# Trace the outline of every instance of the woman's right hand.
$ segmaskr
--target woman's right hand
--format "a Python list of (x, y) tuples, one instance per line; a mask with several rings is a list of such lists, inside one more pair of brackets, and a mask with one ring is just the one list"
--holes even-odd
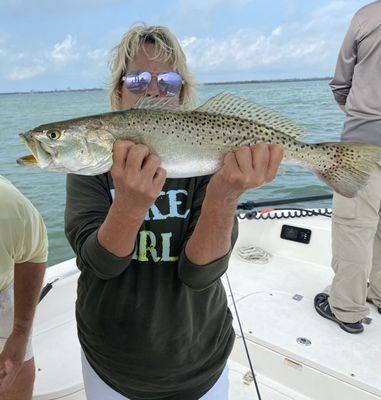
[(166, 179), (166, 171), (160, 167), (161, 163), (160, 158), (156, 155), (150, 153), (148, 147), (140, 144), (136, 144), (130, 141), (124, 140), (118, 140), (114, 143), (113, 152), (113, 164), (111, 170), (111, 175), (113, 179), (115, 190), (115, 195), (114, 204), (120, 211), (124, 209), (129, 212), (133, 211), (145, 214), (148, 209), (155, 201), (163, 187)]

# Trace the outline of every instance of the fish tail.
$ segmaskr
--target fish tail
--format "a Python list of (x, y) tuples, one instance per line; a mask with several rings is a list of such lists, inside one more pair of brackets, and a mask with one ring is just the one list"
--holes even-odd
[(370, 176), (381, 162), (381, 147), (364, 144), (340, 142), (334, 143), (321, 143), (308, 146), (314, 155), (305, 164), (323, 181), (336, 192), (346, 197), (354, 197), (359, 190), (366, 186)]

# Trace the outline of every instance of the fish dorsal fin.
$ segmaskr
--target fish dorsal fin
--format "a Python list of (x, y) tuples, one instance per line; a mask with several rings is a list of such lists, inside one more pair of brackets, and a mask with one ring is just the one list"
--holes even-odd
[(181, 111), (185, 111), (183, 105), (179, 103), (178, 98), (174, 96), (175, 97), (151, 97), (141, 96), (132, 108), (134, 109), (157, 110)]
[(283, 132), (295, 138), (303, 137), (306, 133), (305, 129), (277, 112), (271, 109), (228, 93), (220, 93), (207, 101), (195, 110), (197, 112), (204, 112), (216, 114), (221, 114), (229, 116), (236, 117), (257, 122), (266, 126)]

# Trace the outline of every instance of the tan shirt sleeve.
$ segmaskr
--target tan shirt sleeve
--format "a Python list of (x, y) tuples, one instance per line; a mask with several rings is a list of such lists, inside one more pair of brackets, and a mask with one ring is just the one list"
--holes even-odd
[(360, 33), (360, 28), (356, 14), (352, 19), (350, 26), (347, 32), (340, 50), (333, 79), (329, 83), (334, 96), (337, 103), (341, 105), (345, 105), (347, 97), (352, 85), (352, 79), (357, 59), (357, 44)]

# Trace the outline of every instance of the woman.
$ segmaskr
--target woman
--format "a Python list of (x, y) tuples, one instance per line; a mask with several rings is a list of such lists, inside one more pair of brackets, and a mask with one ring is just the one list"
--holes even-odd
[[(180, 400), (225, 400), (228, 395), (228, 380), (226, 362), (234, 342), (232, 319), (220, 277), (226, 271), (231, 250), (237, 235), (235, 212), (238, 199), (243, 192), (273, 180), (283, 154), (279, 147), (262, 144), (226, 155), (223, 168), (213, 176), (167, 180), (165, 170), (161, 168), (159, 157), (150, 153), (147, 147), (127, 141), (117, 141), (114, 146), (113, 165), (110, 173), (92, 177), (69, 175), (67, 182), (66, 234), (77, 256), (77, 264), (81, 271), (76, 308), (79, 338), (83, 351), (83, 368), (86, 393), (89, 400), (121, 399)], [(173, 97), (185, 106), (192, 107), (195, 102), (192, 79), (187, 69), (185, 56), (176, 38), (164, 27), (136, 26), (129, 31), (116, 48), (112, 62), (111, 105), (114, 110), (132, 108), (140, 97)]]

